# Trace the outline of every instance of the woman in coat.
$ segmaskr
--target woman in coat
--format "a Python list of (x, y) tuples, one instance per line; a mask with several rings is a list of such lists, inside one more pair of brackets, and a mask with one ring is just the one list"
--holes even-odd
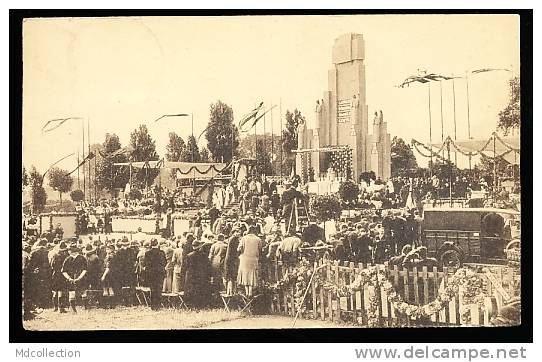
[(188, 254), (192, 251), (192, 244), (194, 237), (192, 233), (188, 233), (186, 236), (186, 240), (179, 242), (177, 249), (175, 249), (172, 255), (171, 263), (173, 267), (172, 293), (179, 293), (184, 290), (184, 284), (186, 276), (186, 258)]
[(239, 267), (237, 277), (237, 283), (244, 286), (246, 295), (250, 298), (253, 294), (253, 288), (258, 286), (259, 278), (259, 259), (263, 244), (262, 240), (256, 235), (257, 231), (257, 227), (253, 225), (250, 227), (247, 235), (243, 236), (239, 242), (238, 251), (240, 252), (239, 261)]
[(241, 234), (241, 230), (235, 226), (232, 230), (230, 239), (229, 239), (224, 262), (223, 277), (226, 283), (226, 294), (229, 296), (233, 295), (234, 289), (234, 280), (236, 280), (238, 271), (239, 264), (238, 251), (237, 251)]

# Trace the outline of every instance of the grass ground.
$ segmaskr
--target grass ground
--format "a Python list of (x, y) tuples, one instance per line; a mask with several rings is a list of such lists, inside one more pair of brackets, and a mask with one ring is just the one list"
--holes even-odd
[(42, 312), (38, 317), (33, 320), (23, 322), (24, 328), (28, 330), (118, 330), (143, 329), (182, 329), (205, 328), (215, 323), (243, 318), (240, 312), (236, 311), (229, 313), (221, 309), (191, 310), (182, 310), (164, 309), (156, 312), (144, 307), (119, 307), (110, 310), (96, 309), (85, 310), (79, 307), (77, 315), (70, 312), (63, 314), (48, 309)]

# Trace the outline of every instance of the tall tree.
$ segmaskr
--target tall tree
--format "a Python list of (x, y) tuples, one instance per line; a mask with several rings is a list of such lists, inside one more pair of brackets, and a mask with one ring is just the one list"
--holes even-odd
[(288, 109), (285, 116), (286, 120), (286, 129), (283, 130), (283, 142), (282, 146), (285, 154), (283, 167), (283, 171), (287, 174), (289, 173), (295, 162), (295, 155), (291, 152), (297, 148), (298, 142), (298, 127), (305, 123), (305, 119), (299, 110), (295, 109), (292, 113)]
[(263, 140), (259, 139), (256, 145), (256, 166), (258, 174), (272, 175), (273, 173), (271, 158), (270, 152), (264, 148)]
[(206, 147), (202, 147), (200, 151), (200, 161), (203, 162), (210, 162), (212, 161), (211, 156), (208, 149)]
[[(132, 150), (131, 155), (131, 161), (138, 162), (155, 161), (159, 159), (159, 157), (156, 151), (156, 144), (149, 133), (146, 125), (140, 125), (138, 129), (136, 129), (131, 133), (130, 140), (130, 146)], [(149, 168), (142, 168), (135, 173), (132, 177), (132, 181), (136, 183), (139, 187), (144, 187), (152, 184), (159, 172), (159, 169)]]
[(510, 131), (515, 129), (519, 129), (520, 125), (520, 81), (518, 77), (515, 77), (509, 80), (509, 97), (510, 97), (508, 105), (501, 111), (499, 113), (499, 118), (497, 128), (503, 131), (506, 136)]
[(97, 165), (96, 176), (96, 181), (100, 190), (110, 190), (116, 188), (123, 188), (129, 180), (129, 168), (124, 166), (113, 166), (114, 163), (124, 163), (128, 162), (129, 149), (123, 149), (118, 136), (115, 134), (106, 133), (105, 140), (101, 146)]
[(23, 165), (22, 172), (22, 185), (24, 189), (28, 184), (29, 183), (28, 174), (24, 166)]
[(200, 152), (195, 138), (193, 135), (189, 135), (187, 140), (187, 144), (184, 152), (181, 158), (183, 162), (200, 162), (201, 160)]
[(178, 135), (174, 132), (169, 132), (169, 142), (166, 147), (166, 161), (180, 161), (182, 156), (186, 149), (186, 145), (182, 137)]
[(396, 136), (394, 136), (391, 143), (391, 170), (392, 176), (404, 175), (408, 175), (410, 170), (417, 169), (418, 165), (414, 154), (412, 150), (409, 146), (403, 139)]
[(43, 186), (43, 177), (37, 170), (34, 165), (32, 166), (29, 173), (28, 179), (28, 183), (30, 187), (30, 194), (33, 214), (39, 214), (43, 210), (46, 203), (47, 198), (47, 194)]
[(207, 142), (207, 146), (211, 154), (214, 161), (219, 162), (230, 162), (232, 158), (232, 149), (236, 150), (239, 145), (239, 132), (234, 123), (233, 114), (233, 109), (228, 105), (219, 100), (215, 103), (210, 105), (210, 119), (205, 134)]
[(48, 179), (49, 177), (49, 186), (55, 191), (59, 192), (60, 203), (62, 206), (62, 194), (70, 191), (74, 181), (72, 177), (68, 173), (68, 171), (61, 169), (57, 167), (54, 167), (49, 170)]

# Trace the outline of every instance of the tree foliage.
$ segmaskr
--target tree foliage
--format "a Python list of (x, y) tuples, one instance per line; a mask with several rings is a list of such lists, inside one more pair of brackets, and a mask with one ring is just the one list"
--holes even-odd
[(129, 168), (122, 166), (113, 166), (114, 163), (125, 163), (129, 161), (128, 156), (130, 152), (129, 148), (124, 149), (124, 152), (121, 151), (122, 147), (119, 138), (116, 134), (112, 134), (106, 133), (105, 140), (101, 146), (101, 153), (104, 157), (99, 157), (97, 165), (96, 176), (96, 181), (100, 190), (104, 189), (109, 190), (113, 188), (123, 188), (129, 181)]
[(68, 173), (66, 170), (61, 169), (57, 167), (54, 167), (49, 170), (48, 179), (49, 177), (49, 186), (55, 191), (59, 192), (60, 200), (61, 205), (62, 203), (62, 194), (70, 191), (74, 181), (72, 177)]
[(409, 146), (403, 139), (396, 136), (394, 136), (391, 143), (391, 171), (392, 177), (398, 176), (402, 176), (409, 173), (409, 171), (419, 168), (416, 159), (416, 158), (412, 150)]
[(320, 222), (324, 222), (328, 220), (333, 220), (339, 218), (342, 210), (338, 197), (334, 195), (312, 195), (309, 204), (311, 214), (315, 216)]
[(22, 172), (22, 185), (24, 189), (27, 185), (28, 186), (29, 181), (28, 174), (24, 166), (23, 165)]
[[(131, 134), (130, 138), (131, 156), (131, 160), (135, 162), (140, 161), (151, 161), (159, 159), (156, 149), (156, 144), (149, 133), (146, 125), (140, 125), (139, 128), (134, 130)], [(132, 182), (134, 182), (140, 187), (147, 185), (151, 185), (153, 181), (159, 173), (159, 170), (151, 168), (144, 168), (146, 169), (141, 169), (132, 176)]]
[(28, 184), (30, 188), (30, 195), (32, 207), (32, 212), (35, 214), (39, 214), (43, 210), (46, 203), (47, 198), (47, 194), (43, 186), (43, 177), (37, 170), (34, 166), (32, 166), (29, 173), (28, 180)]
[(72, 201), (77, 202), (84, 200), (84, 194), (82, 190), (78, 189), (70, 192), (70, 197)]
[(200, 162), (212, 162), (211, 156), (209, 151), (206, 147), (202, 147), (200, 150)]
[(239, 132), (237, 128), (234, 124), (233, 113), (233, 109), (228, 105), (219, 100), (215, 103), (210, 105), (210, 118), (205, 135), (207, 142), (207, 146), (214, 161), (219, 162), (230, 162), (232, 158), (232, 149), (236, 150), (239, 145)]
[(189, 135), (187, 140), (187, 144), (183, 154), (181, 158), (183, 162), (199, 162), (201, 161), (201, 157), (200, 152), (195, 138), (193, 135)]
[(169, 132), (169, 141), (166, 147), (166, 154), (165, 156), (167, 161), (171, 161), (175, 162), (181, 160), (182, 156), (186, 149), (186, 145), (182, 137), (178, 135), (174, 132)]
[(339, 190), (339, 194), (342, 201), (346, 203), (350, 203), (356, 200), (359, 194), (359, 188), (357, 184), (350, 180), (346, 180), (340, 184)]
[(511, 130), (515, 129), (519, 129), (520, 125), (520, 81), (518, 77), (515, 77), (509, 80), (509, 97), (510, 97), (508, 105), (501, 111), (499, 113), (499, 118), (497, 128), (503, 131), (506, 136)]
[(271, 159), (270, 151), (265, 149), (263, 139), (258, 139), (256, 146), (256, 167), (258, 174), (273, 175), (273, 169)]

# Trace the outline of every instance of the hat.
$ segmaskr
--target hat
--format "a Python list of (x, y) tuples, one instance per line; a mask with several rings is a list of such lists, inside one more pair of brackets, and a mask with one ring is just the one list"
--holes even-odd
[(143, 247), (146, 248), (150, 248), (150, 241), (146, 240), (145, 242), (144, 240)]
[(220, 241), (224, 241), (225, 238), (224, 234), (220, 233), (219, 235), (218, 233), (217, 240)]
[(27, 252), (30, 252), (31, 251), (31, 247), (30, 244), (29, 244), (25, 242), (23, 242), (22, 249)]
[(187, 242), (189, 238), (192, 240), (196, 239), (195, 238), (193, 233), (188, 233), (187, 232), (186, 237)]
[[(85, 254), (89, 254), (96, 251), (96, 248), (90, 243), (89, 243), (84, 247), (83, 252)], [(71, 251), (71, 248), (70, 249)]]
[(78, 248), (77, 244), (73, 243), (71, 243), (69, 249), (69, 251), (80, 251), (79, 246)]
[(140, 242), (136, 240), (133, 240), (130, 244), (131, 247), (138, 247), (140, 246)]
[(62, 240), (58, 237), (55, 237), (53, 240), (53, 244), (57, 244)]
[(150, 241), (150, 247), (153, 248), (158, 248), (159, 244), (157, 239), (156, 238), (152, 238)]
[(40, 247), (41, 246), (46, 247), (48, 242), (46, 238), (42, 238), (37, 242), (36, 246)]
[(116, 250), (115, 244), (112, 243), (107, 245), (107, 249), (114, 250)]
[(58, 247), (58, 251), (66, 251), (68, 248), (67, 243), (63, 241), (61, 242), (60, 242)]

